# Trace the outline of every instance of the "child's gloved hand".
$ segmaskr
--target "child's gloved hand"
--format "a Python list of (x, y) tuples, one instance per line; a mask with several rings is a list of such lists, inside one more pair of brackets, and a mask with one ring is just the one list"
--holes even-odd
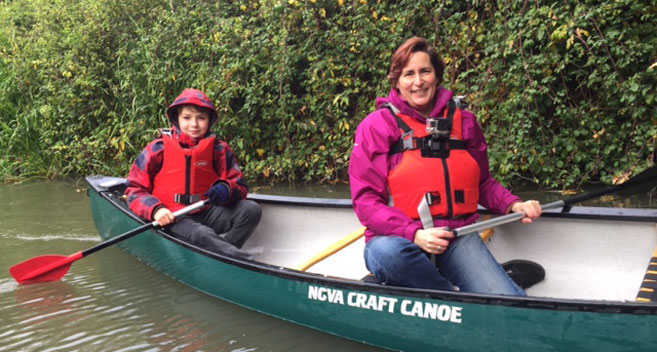
[(227, 203), (230, 193), (229, 187), (225, 182), (220, 182), (210, 188), (205, 194), (208, 198), (211, 203), (215, 205), (224, 205)]

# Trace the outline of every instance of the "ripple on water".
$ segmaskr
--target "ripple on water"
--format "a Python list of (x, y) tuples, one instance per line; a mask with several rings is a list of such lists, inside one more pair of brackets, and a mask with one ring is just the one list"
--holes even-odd
[(4, 279), (0, 279), (0, 294), (2, 294), (12, 292), (20, 285), (12, 278), (6, 278)]
[[(21, 233), (17, 233), (12, 235), (12, 237), (18, 240), (27, 241), (70, 241), (93, 242), (99, 242), (102, 240), (100, 236), (96, 235), (85, 234), (69, 233), (54, 234), (42, 235), (37, 235)], [(5, 239), (8, 234), (6, 233), (2, 235)]]
[(0, 327), (0, 351), (66, 351), (70, 350), (155, 351), (194, 350), (219, 351), (259, 351), (263, 345), (265, 350), (307, 351), (310, 346), (318, 352), (323, 349), (315, 349), (320, 341), (327, 341), (327, 335), (297, 328), (289, 324), (214, 298), (189, 288), (118, 251), (111, 249), (89, 257), (72, 266), (66, 276), (60, 281), (31, 285), (18, 285), (11, 279), (1, 279), (0, 284), (0, 315), (3, 323)]

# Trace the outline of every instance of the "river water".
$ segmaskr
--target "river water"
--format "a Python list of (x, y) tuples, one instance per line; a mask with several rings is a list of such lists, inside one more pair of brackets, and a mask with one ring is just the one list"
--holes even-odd
[[(84, 182), (29, 182), (15, 185), (0, 185), (0, 244), (0, 276), (0, 351), (289, 351), (293, 352), (310, 351), (381, 351), (374, 348), (282, 321), (217, 299), (194, 290), (150, 268), (113, 246), (74, 263), (66, 276), (61, 281), (19, 286), (8, 272), (9, 267), (35, 256), (50, 254), (68, 255), (91, 247), (101, 241), (93, 223)], [(253, 187), (256, 192), (297, 195), (326, 196), (334, 198), (348, 197), (347, 187), (320, 187), (312, 189)], [(587, 204), (608, 206), (657, 207), (656, 201), (647, 194), (627, 199), (604, 197)], [(545, 202), (565, 198), (558, 192), (517, 192), (525, 198), (535, 198)]]
[(371, 347), (282, 321), (217, 299), (194, 290), (148, 267), (115, 247), (108, 248), (75, 262), (61, 281), (19, 286), (8, 273), (9, 267), (35, 256), (47, 254), (69, 255), (93, 246), (101, 240), (94, 226), (84, 183), (37, 182), (18, 185), (0, 185), (0, 275), (0, 351), (236, 351), (381, 351)]

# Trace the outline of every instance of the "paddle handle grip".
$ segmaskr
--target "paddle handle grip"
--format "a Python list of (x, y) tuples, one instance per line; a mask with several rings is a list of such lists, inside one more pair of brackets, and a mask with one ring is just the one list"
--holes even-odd
[[(478, 222), (452, 230), (453, 233), (456, 237), (470, 233), (480, 231), (490, 227), (501, 225), (519, 220), (525, 217), (525, 213), (519, 212), (521, 213), (512, 213), (505, 215), (493, 218), (489, 220)], [(552, 209), (561, 207), (565, 206), (565, 202), (562, 200), (552, 202), (541, 206), (542, 210)]]
[[(204, 207), (205, 205), (209, 203), (209, 200), (204, 200), (197, 202), (190, 205), (177, 211), (173, 212), (174, 217), (179, 217), (179, 216), (187, 214), (200, 209)], [(153, 226), (157, 226), (157, 221), (153, 221)]]

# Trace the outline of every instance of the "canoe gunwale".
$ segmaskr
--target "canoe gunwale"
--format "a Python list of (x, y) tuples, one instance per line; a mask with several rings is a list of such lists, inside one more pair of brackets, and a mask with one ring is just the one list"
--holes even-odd
[[(182, 241), (163, 230), (155, 229), (151, 232), (204, 256), (232, 265), (256, 272), (292, 280), (306, 282), (310, 284), (357, 291), (365, 291), (384, 296), (400, 296), (424, 299), (431, 299), (464, 303), (547, 310), (643, 315), (657, 315), (657, 303), (648, 303), (629, 301), (606, 301), (533, 297), (521, 297), (431, 290), (382, 285), (306, 272), (259, 262), (242, 259), (208, 251)], [(600, 212), (604, 208), (590, 207), (573, 207), (575, 212), (546, 211), (544, 216), (589, 219), (624, 220), (657, 222), (657, 209), (641, 209), (625, 208), (620, 211), (616, 208)], [(351, 208), (351, 201), (336, 199), (326, 202), (324, 198), (310, 198), (263, 195), (252, 195), (248, 198), (261, 202), (303, 206)], [(114, 185), (108, 188), (99, 185), (105, 177), (89, 176), (85, 179), (93, 191), (109, 202), (124, 215), (142, 225), (145, 221), (133, 213), (123, 201)], [(614, 214), (612, 219), (605, 214)], [(121, 182), (115, 186), (122, 186)]]
[[(589, 220), (627, 220), (641, 222), (657, 222), (657, 209), (621, 208), (616, 208), (585, 206), (570, 207), (545, 210), (542, 216), (550, 218), (582, 219)], [(258, 194), (249, 194), (249, 198), (260, 203), (294, 205), (299, 206), (316, 207), (353, 208), (351, 200), (343, 199), (301, 197)], [(479, 209), (479, 214), (497, 215), (480, 206)]]

